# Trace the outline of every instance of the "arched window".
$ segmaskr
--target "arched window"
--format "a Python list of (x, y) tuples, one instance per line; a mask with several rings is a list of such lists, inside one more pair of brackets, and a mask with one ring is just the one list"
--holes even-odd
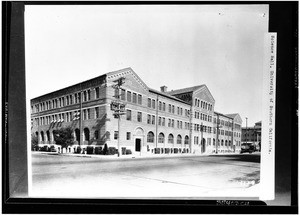
[(75, 137), (78, 142), (80, 139), (80, 131), (77, 127), (75, 130)]
[(44, 133), (45, 132), (41, 131), (41, 141), (44, 141)]
[(50, 130), (46, 131), (47, 141), (50, 141), (50, 132), (49, 131)]
[(169, 134), (168, 139), (168, 143), (174, 143), (174, 136), (171, 134)]
[(154, 134), (151, 130), (149, 133), (148, 131), (147, 138), (147, 142), (153, 143), (154, 141)]
[(88, 128), (84, 128), (84, 133), (85, 141), (89, 141), (90, 140), (89, 129)]
[(164, 143), (164, 134), (163, 133), (159, 133), (158, 138), (158, 142), (160, 143)]
[(186, 134), (184, 142), (185, 144), (189, 144), (189, 138)]
[(221, 140), (221, 146), (225, 145), (224, 144), (224, 140)]
[(99, 130), (96, 130), (94, 133), (94, 137), (95, 139), (99, 139)]
[(182, 139), (181, 135), (178, 135), (177, 138), (177, 144), (182, 144)]
[(225, 142), (225, 146), (227, 146), (227, 139)]
[(231, 141), (229, 141), (229, 146), (231, 146)]

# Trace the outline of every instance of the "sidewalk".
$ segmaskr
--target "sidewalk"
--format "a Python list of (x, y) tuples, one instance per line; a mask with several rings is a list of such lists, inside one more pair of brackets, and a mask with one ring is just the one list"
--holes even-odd
[(123, 155), (122, 154), (119, 158), (117, 155), (105, 155), (85, 154), (67, 153), (47, 152), (38, 151), (34, 151), (31, 153), (38, 154), (44, 154), (62, 156), (81, 157), (91, 158), (95, 158), (103, 160), (118, 160), (139, 159), (145, 159), (154, 158), (152, 159), (159, 158), (174, 158), (185, 157), (204, 156), (213, 156), (232, 155), (240, 155), (236, 153), (228, 153), (210, 154), (206, 153), (200, 154), (188, 154), (190, 153), (182, 154), (148, 154), (146, 153), (142, 155), (137, 154)]

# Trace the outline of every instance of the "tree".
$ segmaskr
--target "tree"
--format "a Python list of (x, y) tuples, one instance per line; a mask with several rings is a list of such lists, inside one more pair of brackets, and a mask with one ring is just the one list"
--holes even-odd
[(33, 151), (38, 149), (38, 137), (36, 135), (32, 134), (31, 135), (31, 150)]
[(67, 148), (69, 146), (73, 145), (74, 143), (73, 129), (72, 129), (69, 127), (65, 128), (62, 128), (58, 130), (55, 130), (53, 131), (54, 139), (57, 145), (59, 145), (63, 148)]

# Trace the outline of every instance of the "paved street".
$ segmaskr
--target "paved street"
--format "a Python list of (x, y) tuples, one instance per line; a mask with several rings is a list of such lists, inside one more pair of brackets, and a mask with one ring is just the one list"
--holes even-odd
[(245, 196), (253, 197), (258, 196), (258, 188), (260, 168), (260, 154), (225, 155), (203, 156), (195, 156), (152, 158), (137, 159), (137, 158), (117, 160), (118, 159), (101, 159), (90, 157), (82, 157), (53, 155), (33, 153), (32, 158), (32, 191), (30, 195), (36, 197), (60, 197), (77, 198), (75, 197), (103, 198), (118, 197), (141, 198), (145, 197), (190, 198), (217, 196), (223, 197), (230, 196)]

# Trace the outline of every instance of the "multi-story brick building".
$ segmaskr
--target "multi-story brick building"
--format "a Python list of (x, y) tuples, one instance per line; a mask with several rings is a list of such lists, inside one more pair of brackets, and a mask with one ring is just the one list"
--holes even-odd
[[(79, 145), (83, 147), (101, 145), (113, 146), (130, 149), (134, 153), (179, 153), (183, 152), (192, 153), (204, 153), (223, 152), (238, 151), (240, 146), (241, 120), (238, 114), (225, 115), (214, 112), (215, 101), (206, 85), (202, 85), (176, 90), (168, 91), (166, 86), (161, 87), (161, 92), (148, 87), (130, 67), (121, 70), (108, 73), (87, 81), (41, 96), (31, 100), (31, 107), (32, 133), (37, 135), (40, 144), (55, 144), (53, 131), (63, 127), (71, 127), (74, 132), (75, 145), (70, 150)], [(110, 105), (117, 100), (125, 105), (125, 114), (121, 116), (120, 120), (114, 117), (114, 112)], [(116, 81), (122, 77), (126, 78), (120, 90), (115, 90)], [(217, 117), (223, 127), (219, 134), (215, 133)], [(220, 142), (220, 149), (215, 145), (217, 138)]]

